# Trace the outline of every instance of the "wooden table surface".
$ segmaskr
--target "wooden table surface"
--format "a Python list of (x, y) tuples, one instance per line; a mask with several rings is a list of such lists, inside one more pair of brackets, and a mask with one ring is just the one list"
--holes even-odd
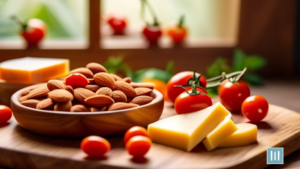
[[(290, 80), (286, 81), (277, 81), (271, 80), (273, 81), (266, 81), (266, 85), (265, 86), (257, 87), (251, 87), (251, 93), (252, 95), (257, 94), (264, 96), (269, 102), (271, 104), (275, 104), (295, 111), (299, 113), (300, 113), (300, 80), (296, 80), (292, 81)], [(284, 158), (284, 165), (274, 165), (267, 167), (268, 169), (287, 168), (296, 168), (300, 167), (300, 149), (298, 150)], [(1, 165), (0, 168), (1, 169)]]
[[(271, 104), (273, 104), (284, 107), (288, 109), (293, 110), (296, 112), (300, 113), (300, 79), (286, 79), (282, 80), (267, 80), (264, 86), (255, 87), (251, 87), (251, 95), (255, 95), (256, 94), (264, 96), (268, 101)], [(284, 165), (271, 165), (266, 169), (274, 169), (289, 168), (293, 169), (296, 168), (300, 168), (300, 149), (289, 155), (284, 158)]]

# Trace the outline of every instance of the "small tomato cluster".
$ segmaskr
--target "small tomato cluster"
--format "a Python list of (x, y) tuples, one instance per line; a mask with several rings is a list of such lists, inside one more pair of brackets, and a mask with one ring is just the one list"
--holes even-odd
[[(131, 128), (125, 133), (124, 140), (125, 146), (129, 154), (131, 155), (135, 158), (143, 158), (144, 156), (149, 150), (151, 146), (152, 142), (149, 136), (147, 131), (144, 127), (136, 126)], [(89, 136), (85, 138), (84, 138), (81, 143), (81, 148), (88, 156), (93, 157), (101, 157), (105, 155), (111, 148), (111, 146), (109, 142), (104, 138), (97, 136)]]
[[(178, 114), (190, 113), (204, 109), (212, 105), (212, 101), (205, 89), (207, 86), (207, 82), (205, 78), (199, 74), (194, 73), (190, 71), (184, 71), (186, 72), (181, 72), (173, 76), (169, 81), (167, 85), (167, 94), (170, 101), (174, 103), (174, 106), (177, 113)], [(264, 119), (267, 115), (269, 106), (267, 100), (263, 97), (259, 95), (250, 96), (250, 89), (246, 83), (238, 79), (234, 78), (236, 80), (227, 79), (223, 81), (220, 85), (218, 89), (218, 94), (219, 94), (221, 103), (231, 112), (237, 111), (241, 111), (244, 117), (248, 119), (252, 122), (258, 122)], [(197, 85), (191, 86), (191, 83), (197, 83)], [(241, 72), (245, 74), (245, 71)]]

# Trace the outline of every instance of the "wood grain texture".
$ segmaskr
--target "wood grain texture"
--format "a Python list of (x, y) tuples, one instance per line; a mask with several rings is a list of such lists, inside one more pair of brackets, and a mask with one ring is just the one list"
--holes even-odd
[(128, 109), (110, 111), (92, 112), (60, 112), (49, 110), (40, 110), (24, 106), (18, 101), (21, 95), (22, 91), (32, 87), (32, 86), (20, 90), (13, 95), (11, 99), (11, 108), (15, 118), (22, 127), (35, 133), (48, 136), (69, 137), (76, 137), (81, 138), (90, 135), (111, 136), (122, 135), (131, 127), (136, 125), (146, 127), (160, 118), (164, 107), (164, 102), (162, 94), (156, 90), (153, 90), (152, 94), (153, 99), (151, 103)]
[[(208, 153), (201, 143), (189, 153), (181, 150), (154, 143), (145, 158), (140, 160), (133, 159), (126, 151), (124, 145), (122, 137), (112, 137), (108, 139), (112, 146), (111, 150), (104, 158), (98, 159), (89, 159), (79, 148), (81, 139), (75, 139), (48, 137), (34, 134), (24, 129), (18, 125), (15, 120), (11, 120), (10, 123), (0, 126), (0, 135), (2, 136), (0, 140), (0, 166), (4, 166), (14, 168), (50, 168), (106, 168), (256, 168), (264, 168), (266, 165), (266, 147), (285, 147), (285, 156), (291, 153), (299, 148), (298, 142), (300, 141), (300, 115), (293, 111), (274, 105), (270, 105), (269, 113), (265, 120), (257, 124), (258, 128), (258, 144), (254, 144), (246, 146), (233, 148), (221, 148)], [(176, 114), (170, 103), (166, 103), (161, 119)], [(247, 122), (240, 114), (233, 114), (233, 119), (236, 123)]]

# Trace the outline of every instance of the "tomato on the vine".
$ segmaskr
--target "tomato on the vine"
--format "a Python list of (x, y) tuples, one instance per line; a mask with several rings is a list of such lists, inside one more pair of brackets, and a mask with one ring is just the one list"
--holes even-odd
[(104, 155), (111, 149), (111, 145), (110, 144), (107, 140), (101, 137), (97, 136), (89, 136), (85, 138), (84, 138), (81, 143), (81, 149), (88, 155), (92, 157), (100, 157)]
[(247, 84), (242, 81), (232, 82), (230, 80), (226, 79), (221, 84), (218, 89), (218, 91), (220, 98), (221, 103), (230, 111), (237, 111), (241, 110), (241, 107), (243, 102), (246, 98), (250, 96), (250, 90)]
[(142, 136), (134, 136), (128, 140), (126, 144), (126, 148), (129, 154), (136, 158), (142, 158), (149, 150), (151, 146), (152, 142), (148, 137)]
[(247, 98), (242, 104), (242, 114), (248, 119), (252, 122), (258, 122), (264, 119), (266, 116), (267, 115), (269, 106), (267, 100), (263, 97), (259, 95), (255, 95)]
[(2, 105), (0, 105), (0, 124), (9, 121), (12, 116), (12, 112), (10, 108), (6, 106)]
[(139, 126), (135, 126), (133, 127), (132, 127), (128, 130), (127, 131), (127, 132), (125, 133), (124, 140), (125, 145), (129, 139), (135, 136), (144, 136), (149, 137), (147, 130), (144, 128)]
[[(177, 96), (179, 96), (182, 92), (186, 91), (184, 89), (176, 87), (173, 86), (176, 85), (182, 85), (187, 84), (188, 80), (192, 78), (193, 78), (193, 72), (191, 71), (186, 71), (178, 73), (175, 75), (168, 81), (167, 86), (167, 94), (170, 100), (170, 101), (174, 103)], [(200, 81), (200, 86), (204, 88), (205, 88), (207, 83), (205, 77), (203, 76), (201, 76)], [(198, 75), (200, 74), (195, 74)], [(189, 89), (191, 88), (186, 88)]]
[(21, 30), (20, 34), (26, 41), (29, 47), (30, 46), (37, 46), (39, 42), (43, 39), (46, 34), (47, 30), (47, 26), (46, 25), (42, 20), (35, 18), (29, 19), (27, 23), (23, 23), (15, 17), (11, 18), (13, 19), (19, 24), (22, 26), (22, 30)]
[[(212, 101), (210, 97), (208, 95), (206, 91), (200, 88), (197, 88), (197, 91), (203, 93), (195, 95), (190, 95), (189, 93), (185, 92), (182, 93), (176, 98), (174, 106), (177, 114), (182, 114), (194, 112), (204, 109), (212, 105)], [(188, 90), (191, 91), (193, 90)]]

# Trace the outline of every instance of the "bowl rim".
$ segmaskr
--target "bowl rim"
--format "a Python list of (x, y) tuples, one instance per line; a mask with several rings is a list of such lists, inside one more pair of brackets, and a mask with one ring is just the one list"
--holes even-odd
[(139, 109), (150, 106), (154, 104), (158, 103), (161, 101), (163, 101), (163, 96), (160, 92), (155, 89), (153, 89), (153, 91), (154, 99), (150, 103), (136, 107), (132, 108), (118, 110), (110, 111), (89, 112), (72, 112), (45, 110), (41, 110), (29, 107), (22, 105), (19, 101), (20, 96), (21, 98), (21, 92), (22, 92), (27, 89), (37, 86), (45, 85), (47, 83), (42, 83), (40, 84), (32, 85), (21, 89), (14, 93), (11, 98), (11, 108), (14, 103), (17, 106), (21, 107), (21, 108), (33, 111), (37, 113), (45, 113), (52, 114), (71, 115), (98, 115), (111, 114), (125, 112), (133, 110)]

